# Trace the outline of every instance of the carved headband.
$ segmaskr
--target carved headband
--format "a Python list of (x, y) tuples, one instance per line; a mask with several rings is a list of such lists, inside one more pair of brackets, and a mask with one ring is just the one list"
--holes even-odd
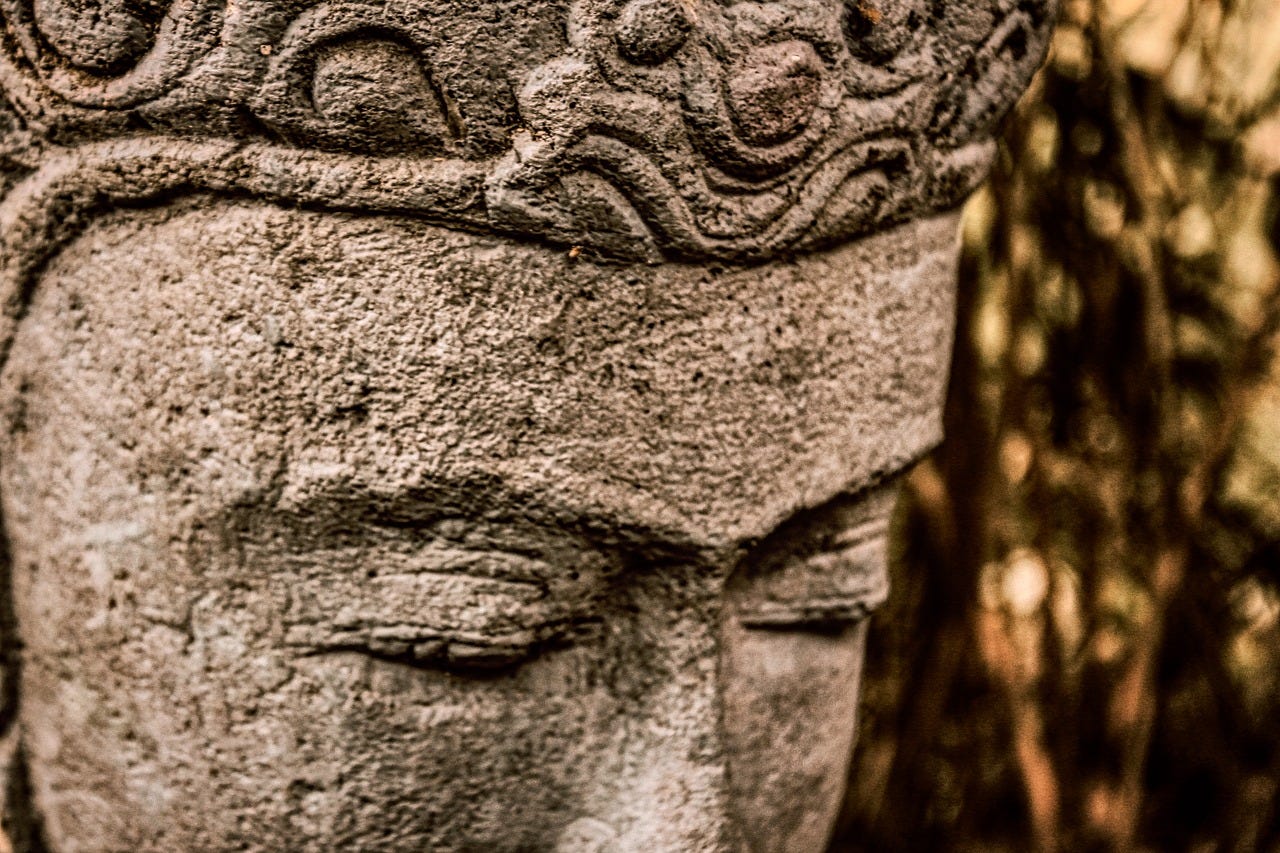
[(12, 316), (39, 269), (95, 208), (167, 198), (182, 192), (214, 192), (324, 208), (417, 215), (450, 227), (530, 237), (622, 259), (758, 261), (833, 244), (927, 211), (953, 207), (982, 179), (992, 156), (991, 129), (1042, 59), (1054, 0), (488, 0), (330, 0), (0, 0), (0, 85), (24, 133), (7, 157), (28, 173), (0, 203), (3, 284)]

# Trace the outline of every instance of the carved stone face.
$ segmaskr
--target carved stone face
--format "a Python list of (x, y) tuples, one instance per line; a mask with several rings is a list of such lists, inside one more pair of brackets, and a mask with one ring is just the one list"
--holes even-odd
[[(33, 300), (2, 378), (9, 427), (2, 487), (24, 651), (21, 724), (38, 804), (56, 849), (169, 850), (229, 849), (542, 850), (735, 850), (743, 834), (763, 850), (819, 850), (836, 812), (853, 737), (865, 614), (885, 596), (883, 551), (893, 489), (874, 485), (934, 442), (947, 352), (954, 217), (942, 217), (770, 270), (595, 266), (552, 251), (403, 221), (291, 212), (252, 204), (183, 205), (104, 219), (54, 261)], [(582, 833), (615, 846), (571, 847)]]
[(0, 476), (21, 667), (12, 727), (53, 850), (671, 851), (820, 851), (834, 819), (852, 744), (866, 614), (885, 597), (885, 533), (897, 475), (937, 441), (949, 346), (956, 217), (951, 213), (989, 164), (991, 120), (1010, 105), (1042, 54), (1049, 0), (770, 0), (327, 0), (0, 0), (0, 403), (5, 417)]

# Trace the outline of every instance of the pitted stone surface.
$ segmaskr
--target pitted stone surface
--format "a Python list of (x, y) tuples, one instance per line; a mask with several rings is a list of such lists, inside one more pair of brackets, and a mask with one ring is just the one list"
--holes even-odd
[(578, 850), (583, 827), (609, 826), (615, 852), (737, 851), (743, 831), (771, 851), (819, 851), (840, 799), (853, 731), (865, 616), (885, 598), (884, 554), (893, 488), (877, 488), (937, 442), (950, 338), (957, 217), (945, 215), (772, 267), (612, 266), (410, 220), (286, 210), (247, 201), (207, 204), (196, 200), (102, 217), (45, 270), (1, 376), (0, 494), (14, 567), (14, 605), (24, 644), (20, 724), (39, 813), (55, 851), (296, 850)]
[(885, 599), (888, 518), (900, 473), (938, 441), (952, 326), (957, 206), (990, 165), (993, 125), (1022, 89), (1044, 53), (1053, 0), (0, 0), (0, 491), (7, 555), (0, 599), (0, 744), (6, 827), (26, 851), (589, 851), (625, 853), (818, 853), (836, 816), (853, 739), (867, 615)]
[[(104, 183), (106, 200), (121, 203), (194, 190), (248, 194), (329, 207), (415, 213), (451, 226), (528, 236), (619, 258), (759, 260), (833, 243), (921, 213), (953, 206), (977, 184), (989, 163), (991, 124), (1008, 107), (1043, 55), (1051, 0), (992, 0), (948, 4), (897, 0), (775, 0), (768, 2), (669, 0), (511, 0), (471, 4), (425, 1), (341, 0), (308, 5), (260, 0), (184, 0), (168, 4), (4, 0), (0, 84), (51, 145), (44, 173), (16, 204), (59, 208), (44, 218), (67, 218), (65, 197)], [(17, 234), (6, 247), (11, 252), (35, 251)], [(353, 154), (358, 155), (360, 179), (351, 178)]]

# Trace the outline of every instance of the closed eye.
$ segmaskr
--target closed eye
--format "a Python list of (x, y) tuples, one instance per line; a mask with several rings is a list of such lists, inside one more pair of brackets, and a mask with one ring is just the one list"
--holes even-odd
[(729, 583), (726, 602), (738, 623), (749, 630), (839, 632), (866, 619), (887, 600), (889, 585), (887, 569), (888, 519), (893, 500), (893, 488), (881, 488), (864, 495), (843, 497), (789, 521), (752, 550)]
[(399, 627), (352, 633), (342, 636), (331, 636), (313, 643), (302, 642), (301, 655), (312, 656), (350, 652), (419, 668), (440, 670), (475, 677), (507, 674), (549, 651), (569, 645), (590, 626), (584, 621), (571, 626), (521, 635), (469, 637), (450, 636)]
[(353, 652), (419, 667), (480, 675), (511, 671), (547, 650), (568, 645), (597, 627), (592, 594), (604, 557), (591, 553), (561, 554), (555, 565), (527, 555), (493, 550), (476, 550), (435, 542), (406, 549), (400, 541), (315, 551), (293, 557), (298, 565), (283, 616), (286, 645), (305, 655)]
[(787, 565), (768, 577), (758, 579), (753, 592), (739, 602), (737, 613), (740, 622), (747, 628), (780, 630), (795, 629), (824, 631), (838, 629), (861, 622), (885, 602), (888, 595), (888, 579), (884, 568), (887, 529), (882, 525), (858, 528), (856, 541), (844, 547), (807, 556)]

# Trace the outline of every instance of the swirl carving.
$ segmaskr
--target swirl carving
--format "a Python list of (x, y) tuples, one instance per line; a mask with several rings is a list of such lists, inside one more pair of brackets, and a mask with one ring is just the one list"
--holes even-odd
[(0, 12), (20, 55), (47, 88), (71, 103), (85, 107), (113, 109), (127, 108), (166, 93), (188, 71), (193, 61), (214, 46), (223, 12), (221, 0), (175, 0), (167, 5), (160, 0), (1, 0)]
[(466, 131), (454, 95), (440, 84), (429, 57), (440, 47), (429, 19), (406, 6), (347, 3), (329, 3), (309, 10), (292, 23), (272, 51), (267, 73), (253, 104), (256, 114), (294, 143), (326, 148), (383, 152), (417, 151), (424, 154), (456, 153)]
[(599, 256), (652, 261), (710, 259), (749, 263), (829, 245), (960, 201), (984, 175), (992, 153), (991, 131), (1043, 57), (1054, 0), (987, 0), (959, 5), (910, 0), (537, 0), (465, 4), (444, 0), (1, 0), (0, 83), (16, 110), (48, 129), (38, 168), (0, 202), (5, 288), (18, 293), (46, 255), (85, 217), (66, 204), (108, 206), (191, 192), (233, 193), (336, 209), (418, 215), (446, 225), (578, 246)]

